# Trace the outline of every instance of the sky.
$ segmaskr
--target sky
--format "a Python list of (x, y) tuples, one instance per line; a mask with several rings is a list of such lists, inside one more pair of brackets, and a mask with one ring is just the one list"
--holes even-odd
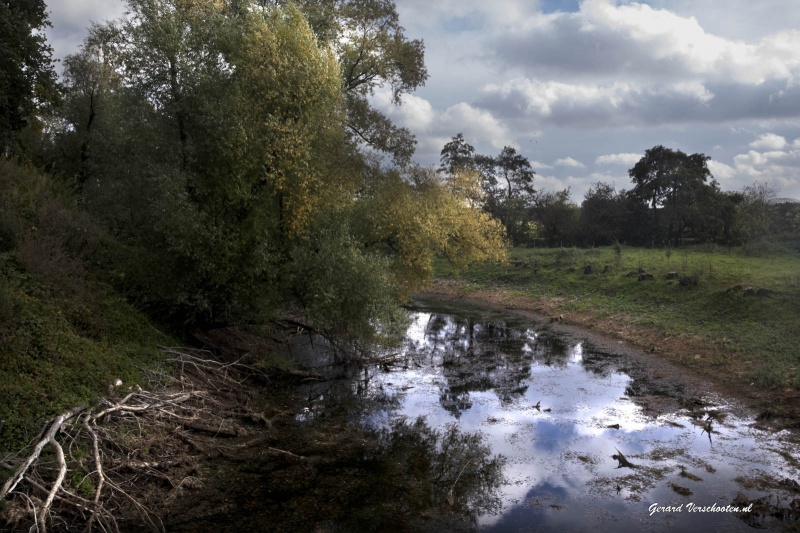
[[(800, 3), (793, 0), (495, 0), (394, 0), (407, 38), (424, 40), (429, 78), (424, 86), (404, 98), (401, 106), (392, 105), (389, 91), (376, 91), (372, 104), (417, 136), (416, 162), (438, 167), (442, 147), (458, 132), (483, 155), (498, 155), (504, 146), (511, 146), (528, 158), (537, 174), (534, 183), (536, 189), (554, 191), (570, 187), (573, 201), (580, 204), (587, 189), (600, 180), (630, 190), (628, 171), (646, 151), (656, 145), (710, 156), (709, 168), (724, 190), (738, 190), (757, 181), (774, 185), (778, 196), (800, 199)], [(90, 22), (119, 17), (125, 12), (121, 0), (49, 0), (51, 27), (47, 33), (57, 59), (78, 50)]]

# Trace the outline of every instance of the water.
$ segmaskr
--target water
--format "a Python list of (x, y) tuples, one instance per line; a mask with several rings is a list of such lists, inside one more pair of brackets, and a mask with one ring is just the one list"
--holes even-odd
[[(800, 493), (778, 484), (782, 479), (800, 479), (796, 452), (783, 435), (766, 433), (752, 428), (752, 417), (742, 416), (727, 399), (710, 394), (690, 399), (681, 384), (648, 380), (644, 367), (627, 357), (599, 350), (586, 341), (557, 334), (531, 320), (497, 312), (464, 307), (443, 309), (441, 305), (418, 302), (401, 348), (385, 354), (382, 361), (358, 373), (346, 386), (372, 408), (354, 413), (364, 425), (376, 428), (387, 427), (393, 420), (424, 418), (428, 426), (441, 431), (454, 423), (461, 432), (480, 432), (492, 453), (506, 457), (502, 472), (506, 482), (495, 488), (499, 506), (475, 515), (477, 528), (487, 532), (534, 531), (749, 531), (753, 528), (732, 512), (691, 512), (691, 506), (726, 506), (763, 497), (763, 515), (788, 506)], [(669, 398), (684, 407), (665, 412), (651, 412), (639, 398), (644, 394)], [(778, 519), (753, 515), (750, 519), (753, 525), (775, 527)], [(634, 467), (621, 467), (615, 455), (621, 452)], [(652, 505), (676, 508), (671, 512), (651, 512)]]

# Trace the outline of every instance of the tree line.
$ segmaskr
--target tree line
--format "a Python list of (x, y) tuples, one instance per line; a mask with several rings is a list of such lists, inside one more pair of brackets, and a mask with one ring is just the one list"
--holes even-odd
[(723, 191), (708, 169), (709, 157), (701, 153), (689, 154), (659, 145), (647, 150), (641, 159), (628, 172), (633, 187), (617, 190), (612, 184), (597, 182), (588, 189), (580, 205), (574, 202), (568, 189), (557, 191), (536, 190), (533, 185), (535, 174), (528, 159), (508, 145), (495, 157), (478, 154), (460, 132), (443, 147), (438, 172), (447, 179), (465, 173), (476, 176), (481, 185), (480, 207), (502, 222), (514, 245), (605, 245), (616, 243), (645, 246), (674, 246), (692, 242), (710, 242), (727, 245), (740, 245), (768, 235), (800, 235), (800, 204), (777, 200), (774, 188), (765, 183), (754, 183), (739, 191)]
[(442, 256), (458, 267), (475, 260), (500, 259), (506, 250), (503, 229), (489, 214), (467, 204), (481, 186), (467, 175), (443, 182), (434, 171), (410, 163), (416, 141), (408, 130), (398, 127), (370, 105), (368, 97), (379, 87), (390, 87), (396, 104), (427, 80), (423, 42), (406, 37), (391, 0), (128, 0), (125, 18), (92, 25), (80, 51), (65, 58), (62, 81), (55, 81), (50, 50), (40, 32), (48, 23), (43, 0), (2, 1), (3, 49), (15, 50), (24, 61), (2, 62), (2, 158), (40, 167), (67, 194), (76, 211), (92, 217), (101, 241), (90, 260), (108, 281), (156, 317), (181, 327), (204, 328), (230, 324), (263, 323), (287, 311), (302, 313), (315, 329), (346, 335), (365, 335), (388, 330), (397, 317), (398, 303), (431, 277), (433, 257)]

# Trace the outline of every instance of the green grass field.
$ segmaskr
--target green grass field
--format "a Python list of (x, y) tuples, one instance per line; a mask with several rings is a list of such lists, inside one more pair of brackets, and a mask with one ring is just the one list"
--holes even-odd
[[(459, 275), (469, 290), (500, 289), (510, 294), (541, 301), (558, 300), (560, 312), (590, 315), (595, 319), (614, 317), (638, 327), (646, 328), (664, 338), (691, 337), (707, 345), (721, 371), (736, 369), (740, 379), (767, 387), (800, 387), (800, 253), (775, 253), (767, 257), (750, 256), (741, 249), (728, 249), (704, 245), (670, 250), (620, 247), (536, 249), (511, 249), (507, 264), (486, 264), (473, 266)], [(438, 264), (437, 275), (444, 278), (456, 276), (446, 265)], [(639, 269), (653, 276), (652, 280), (639, 280)], [(678, 278), (667, 279), (673, 271)]]

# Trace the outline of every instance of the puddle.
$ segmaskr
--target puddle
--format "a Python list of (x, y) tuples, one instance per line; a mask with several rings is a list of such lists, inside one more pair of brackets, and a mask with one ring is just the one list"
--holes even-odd
[[(741, 416), (726, 399), (709, 394), (690, 398), (680, 383), (648, 379), (646, 369), (627, 356), (604, 352), (583, 339), (566, 337), (528, 319), (499, 312), (418, 302), (402, 347), (385, 354), (382, 362), (362, 370), (351, 380), (341, 380), (342, 391), (309, 392), (309, 416), (313, 416), (314, 403), (332, 395), (340, 398), (352, 393), (370, 408), (352, 411), (365, 426), (382, 429), (401, 419), (414, 420), (422, 416), (430, 428), (441, 431), (454, 426), (464, 433), (480, 432), (491, 453), (504, 456), (503, 483), (496, 492), (500, 507), (474, 515), (478, 529), (488, 532), (585, 530), (642, 531), (690, 530), (721, 531), (751, 531), (754, 527), (780, 528), (781, 523), (795, 523), (800, 512), (800, 489), (791, 483), (800, 478), (799, 455), (784, 434), (768, 434), (750, 427), (752, 420)], [(649, 410), (641, 395), (661, 397), (683, 406), (666, 412)], [(743, 507), (755, 501), (747, 517), (723, 509), (736, 502)]]

